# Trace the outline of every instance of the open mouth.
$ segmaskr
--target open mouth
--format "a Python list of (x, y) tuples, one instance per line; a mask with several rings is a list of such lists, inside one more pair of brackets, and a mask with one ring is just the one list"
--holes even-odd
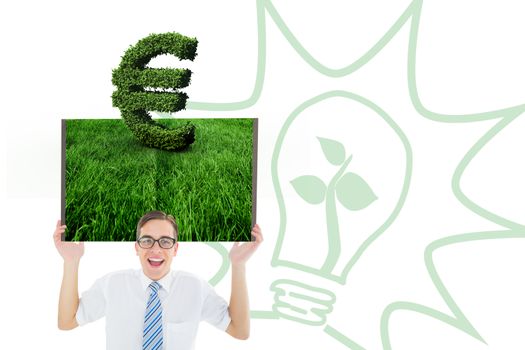
[(148, 260), (149, 264), (153, 267), (157, 267), (161, 266), (164, 262), (164, 259), (160, 258), (148, 258)]

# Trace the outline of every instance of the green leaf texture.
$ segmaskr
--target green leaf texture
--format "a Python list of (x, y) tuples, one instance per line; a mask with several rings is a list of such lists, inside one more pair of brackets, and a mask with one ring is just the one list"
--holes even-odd
[(323, 202), (326, 194), (326, 186), (322, 180), (315, 176), (309, 175), (304, 175), (306, 176), (301, 176), (291, 181), (291, 183), (298, 194), (307, 202), (311, 204), (318, 204)]
[(326, 159), (333, 165), (340, 165), (344, 162), (345, 158), (345, 149), (343, 145), (339, 142), (334, 140), (318, 137), (317, 138), (319, 141)]
[(336, 185), (336, 194), (339, 201), (345, 208), (356, 211), (368, 207), (371, 203), (377, 199), (377, 197), (365, 180), (355, 173), (349, 172), (342, 176)]

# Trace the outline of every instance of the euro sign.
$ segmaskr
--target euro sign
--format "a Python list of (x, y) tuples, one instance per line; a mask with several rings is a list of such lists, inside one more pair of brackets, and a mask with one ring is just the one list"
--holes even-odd
[(172, 113), (186, 108), (187, 94), (178, 90), (189, 85), (192, 72), (188, 69), (161, 68), (157, 69), (146, 67), (153, 58), (159, 55), (169, 54), (177, 57), (182, 60), (194, 60), (198, 42), (196, 38), (191, 38), (172, 32), (173, 33), (152, 34), (138, 41), (135, 45), (128, 48), (123, 56), (119, 67), (113, 70), (112, 83), (118, 88), (112, 95), (113, 106), (119, 108), (124, 122), (139, 141), (146, 146), (171, 151), (179, 151), (188, 148), (195, 140), (195, 126), (190, 123), (174, 128), (169, 128), (152, 119), (149, 111), (167, 112)]

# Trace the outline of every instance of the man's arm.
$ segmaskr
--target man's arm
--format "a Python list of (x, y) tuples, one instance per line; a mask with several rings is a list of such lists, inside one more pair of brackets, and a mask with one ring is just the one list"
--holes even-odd
[(83, 243), (65, 242), (61, 241), (61, 236), (65, 231), (66, 226), (61, 224), (60, 220), (56, 224), (56, 229), (53, 236), (56, 248), (64, 260), (62, 285), (61, 286), (58, 311), (58, 328), (62, 330), (69, 330), (77, 327), (76, 314), (79, 305), (78, 286), (78, 273), (80, 260), (84, 253), (84, 247)]
[(255, 240), (241, 245), (236, 241), (229, 254), (232, 267), (232, 286), (229, 310), (231, 321), (225, 332), (238, 339), (248, 339), (250, 332), (250, 312), (246, 279), (246, 263), (251, 256), (263, 240), (262, 234), (259, 226), (255, 225), (251, 232)]

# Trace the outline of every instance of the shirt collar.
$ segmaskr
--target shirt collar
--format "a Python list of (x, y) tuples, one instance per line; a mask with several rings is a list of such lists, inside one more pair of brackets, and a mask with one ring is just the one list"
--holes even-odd
[[(164, 277), (157, 281), (161, 286), (162, 288), (168, 292), (170, 288), (173, 278), (171, 271), (169, 271)], [(153, 281), (145, 275), (143, 271), (141, 269), (140, 273), (140, 277), (141, 283), (144, 291), (148, 291), (147, 290), (149, 286)]]

